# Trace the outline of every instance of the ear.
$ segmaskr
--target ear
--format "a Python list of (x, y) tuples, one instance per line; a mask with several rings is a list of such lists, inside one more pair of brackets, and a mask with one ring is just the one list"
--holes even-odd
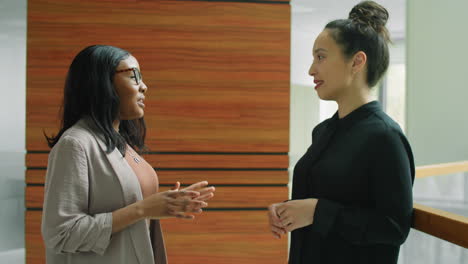
[(363, 70), (365, 67), (367, 60), (367, 56), (363, 51), (359, 51), (353, 56), (352, 63), (352, 71), (353, 73), (357, 73)]

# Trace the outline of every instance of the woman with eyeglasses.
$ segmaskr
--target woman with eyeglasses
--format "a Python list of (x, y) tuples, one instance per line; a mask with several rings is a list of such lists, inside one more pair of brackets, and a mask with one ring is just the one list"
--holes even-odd
[(354, 6), (347, 19), (340, 19), (328, 23), (316, 39), (313, 48), (313, 62), (308, 73), (314, 77), (315, 89), (320, 99), (337, 101), (338, 109), (334, 116), (317, 125), (312, 132), (312, 144), (295, 166), (293, 178), (292, 200), (281, 203), (272, 204), (269, 208), (270, 230), (278, 238), (292, 231), (289, 258), (289, 264), (397, 264), (400, 245), (405, 241), (410, 229), (413, 205), (412, 200), (412, 185), (415, 174), (414, 162), (410, 145), (398, 124), (383, 112), (379, 103), (372, 98), (371, 91), (389, 66), (388, 32), (385, 26), (389, 15), (386, 9), (373, 1), (365, 1)]
[(206, 181), (199, 182), (181, 190), (179, 181), (170, 191), (158, 192), (159, 183), (157, 175), (152, 167), (139, 154), (145, 150), (146, 125), (144, 120), (145, 94), (148, 88), (143, 81), (138, 62), (129, 52), (113, 46), (96, 45), (85, 48), (74, 59), (69, 69), (65, 85), (61, 128), (56, 136), (46, 137), (51, 150), (49, 157), (45, 186), (45, 194), (42, 219), (42, 233), (46, 248), (47, 263), (99, 264), (134, 263), (167, 263), (164, 242), (159, 219), (170, 218), (192, 219), (195, 213), (200, 213), (207, 205), (206, 201), (214, 195), (214, 187), (208, 187)]

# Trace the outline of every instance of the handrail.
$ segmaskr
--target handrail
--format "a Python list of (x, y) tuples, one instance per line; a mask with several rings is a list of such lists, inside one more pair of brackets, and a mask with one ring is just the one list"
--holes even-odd
[(439, 164), (432, 165), (420, 166), (416, 168), (416, 178), (421, 178), (430, 176), (434, 176), (450, 174), (462, 172), (467, 172), (468, 170), (468, 161), (461, 161), (459, 162), (455, 162)]
[[(412, 227), (415, 229), (466, 248), (468, 248), (468, 217), (455, 214), (441, 210), (418, 204), (414, 204), (414, 214)], [(463, 161), (457, 162), (423, 166), (416, 167), (416, 177), (421, 178), (425, 177), (450, 174), (468, 171), (468, 161)]]
[(414, 209), (413, 228), (431, 235), (445, 240), (463, 247), (468, 248), (468, 217), (466, 217), (441, 210), (418, 204), (414, 204)]

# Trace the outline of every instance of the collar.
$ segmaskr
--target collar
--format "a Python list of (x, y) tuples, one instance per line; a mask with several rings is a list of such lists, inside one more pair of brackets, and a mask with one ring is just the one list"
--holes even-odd
[(350, 128), (356, 123), (362, 120), (368, 116), (368, 115), (382, 110), (381, 104), (377, 101), (372, 101), (359, 107), (344, 117), (340, 119), (338, 116), (338, 111), (334, 114), (330, 121), (330, 124), (334, 127), (345, 129), (349, 129)]

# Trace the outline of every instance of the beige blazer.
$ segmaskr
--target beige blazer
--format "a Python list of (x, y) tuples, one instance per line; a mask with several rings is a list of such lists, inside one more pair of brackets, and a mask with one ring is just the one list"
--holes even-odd
[(111, 154), (106, 154), (106, 145), (89, 119), (82, 119), (64, 133), (50, 152), (45, 185), (45, 194), (42, 221), (42, 233), (46, 248), (46, 258), (48, 264), (116, 264), (120, 263), (131, 264), (135, 263), (146, 264), (166, 264), (166, 254), (159, 221), (151, 221), (151, 231), (146, 221), (142, 220), (111, 236), (112, 224), (112, 212), (142, 199), (141, 189), (137, 177), (120, 152), (116, 148)]

